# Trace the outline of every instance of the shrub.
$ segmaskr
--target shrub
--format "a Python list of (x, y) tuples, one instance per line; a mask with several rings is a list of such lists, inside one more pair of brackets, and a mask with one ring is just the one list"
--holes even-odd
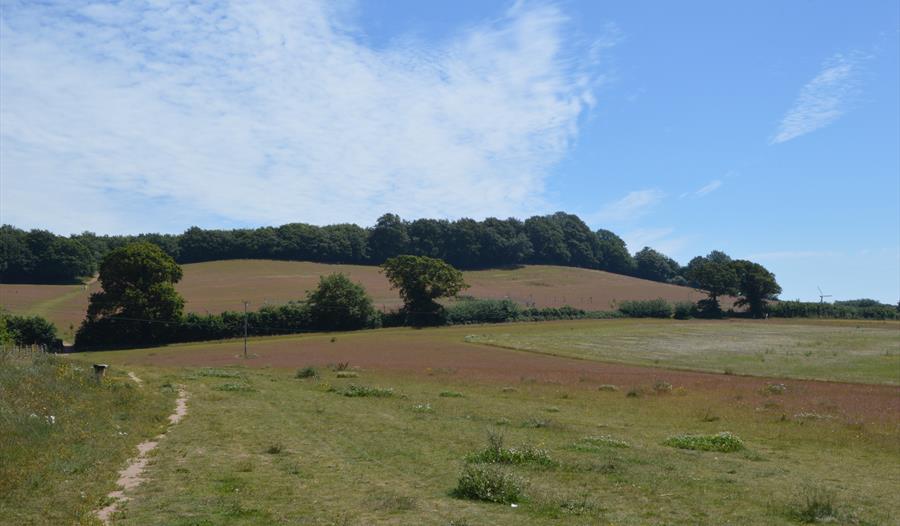
[(308, 378), (318, 378), (318, 372), (313, 366), (308, 366), (297, 370), (296, 375), (295, 373), (295, 378), (301, 379)]
[(18, 346), (25, 346), (36, 345), (50, 348), (56, 346), (57, 340), (57, 336), (56, 327), (49, 321), (39, 316), (26, 316), (8, 315), (4, 313), (0, 313), (0, 321), (4, 326), (7, 334), (12, 343)]
[(607, 392), (616, 392), (620, 389), (615, 385), (609, 384), (603, 384), (598, 387), (599, 392), (600, 391)]
[(438, 395), (441, 397), (450, 397), (452, 398), (461, 397), (465, 396), (462, 393), (453, 391), (443, 391)]
[(494, 323), (499, 323), (517, 320), (521, 317), (521, 306), (510, 300), (496, 300), (486, 299), (482, 300), (466, 299), (457, 302), (446, 308), (446, 317), (449, 324)]
[(379, 388), (352, 384), (345, 387), (339, 388), (330, 387), (330, 391), (348, 397), (390, 397), (394, 396), (394, 390), (389, 388)]
[(763, 388), (764, 393), (769, 394), (779, 395), (783, 394), (787, 391), (787, 387), (785, 384), (777, 383), (771, 383), (766, 385), (764, 389)]
[(658, 380), (653, 386), (653, 391), (657, 394), (668, 394), (672, 392), (673, 388), (672, 384), (662, 380)]
[(625, 316), (639, 318), (668, 318), (672, 317), (673, 311), (672, 305), (662, 298), (652, 300), (625, 301), (619, 304), (618, 310)]
[(797, 497), (795, 502), (790, 505), (787, 510), (787, 516), (794, 520), (805, 523), (838, 522), (838, 508), (836, 501), (835, 494), (831, 491), (816, 487), (804, 487)]
[(637, 387), (633, 387), (626, 393), (626, 397), (631, 398), (638, 398), (642, 396), (643, 396), (644, 392), (642, 388)]
[(519, 448), (508, 448), (503, 446), (503, 436), (498, 433), (489, 433), (488, 440), (488, 447), (483, 450), (471, 454), (467, 456), (467, 461), (475, 463), (504, 464), (510, 464), (514, 465), (530, 463), (542, 465), (554, 465), (555, 463), (550, 457), (546, 450), (528, 445), (523, 446)]
[(686, 320), (695, 317), (697, 308), (696, 304), (692, 302), (675, 302), (673, 310), (673, 318), (681, 320)]
[(318, 287), (309, 293), (307, 301), (310, 319), (314, 327), (320, 330), (353, 330), (373, 326), (374, 310), (371, 300), (362, 286), (351, 281), (347, 276), (337, 273), (320, 277)]
[(266, 448), (266, 453), (271, 454), (277, 454), (281, 453), (284, 449), (284, 446), (280, 443), (274, 443), (272, 444)]
[(524, 496), (524, 483), (521, 479), (510, 473), (494, 466), (476, 465), (467, 465), (460, 476), (456, 488), (452, 491), (453, 496), (460, 498), (506, 504), (519, 502)]
[(706, 451), (729, 452), (737, 451), (744, 448), (744, 443), (739, 437), (729, 432), (721, 432), (714, 435), (692, 435), (684, 434), (672, 436), (665, 440), (663, 444), (672, 447), (682, 449)]
[(351, 371), (340, 371), (336, 373), (336, 377), (339, 378), (356, 378), (358, 377), (358, 373)]

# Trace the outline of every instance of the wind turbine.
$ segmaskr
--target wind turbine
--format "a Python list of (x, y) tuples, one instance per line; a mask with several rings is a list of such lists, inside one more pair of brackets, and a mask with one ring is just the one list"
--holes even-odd
[(819, 310), (819, 317), (821, 317), (824, 303), (824, 298), (828, 297), (832, 297), (832, 295), (825, 295), (820, 287), (816, 286), (819, 292), (820, 299)]

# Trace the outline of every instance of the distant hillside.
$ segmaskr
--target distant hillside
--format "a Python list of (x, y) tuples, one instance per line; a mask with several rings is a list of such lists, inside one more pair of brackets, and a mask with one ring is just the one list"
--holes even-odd
[[(320, 276), (334, 272), (342, 272), (363, 285), (379, 308), (391, 309), (400, 305), (400, 299), (376, 266), (328, 264), (305, 262), (264, 260), (230, 260), (183, 265), (184, 279), (176, 286), (186, 301), (186, 311), (202, 313), (242, 309), (242, 300), (250, 301), (252, 310), (267, 304), (282, 304), (292, 300), (302, 300), (308, 290), (315, 286)], [(616, 301), (662, 298), (672, 301), (695, 301), (705, 296), (691, 288), (661, 283), (602, 271), (560, 266), (528, 265), (509, 269), (495, 269), (463, 272), (470, 287), (464, 294), (480, 298), (508, 298), (522, 304), (533, 303), (540, 307), (569, 305), (590, 310), (612, 310)], [(16, 313), (30, 313), (43, 315), (55, 323), (62, 333), (67, 334), (70, 326), (78, 327), (85, 314), (89, 294), (99, 288), (95, 282), (85, 289), (82, 285), (0, 285), (0, 306)]]

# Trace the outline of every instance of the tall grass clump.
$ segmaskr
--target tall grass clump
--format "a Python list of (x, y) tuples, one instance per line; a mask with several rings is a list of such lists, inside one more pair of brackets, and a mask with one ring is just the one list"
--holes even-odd
[(681, 434), (670, 437), (663, 442), (664, 445), (681, 449), (723, 452), (732, 452), (741, 450), (745, 447), (743, 442), (738, 436), (728, 432), (721, 432), (714, 435), (697, 435)]
[(452, 495), (458, 498), (491, 502), (503, 504), (516, 503), (523, 499), (525, 483), (522, 479), (503, 469), (489, 465), (467, 465), (463, 470), (458, 480), (456, 488), (452, 491)]
[(835, 523), (839, 522), (839, 511), (834, 492), (819, 487), (807, 486), (801, 489), (794, 502), (787, 506), (786, 514), (789, 518), (802, 523), (824, 523), (828, 522)]
[(504, 447), (504, 437), (498, 433), (491, 432), (488, 436), (488, 446), (484, 449), (467, 456), (467, 461), (472, 463), (505, 464), (517, 465), (522, 464), (536, 464), (546, 466), (555, 465), (555, 462), (551, 459), (547, 450), (528, 445), (517, 448), (513, 447)]

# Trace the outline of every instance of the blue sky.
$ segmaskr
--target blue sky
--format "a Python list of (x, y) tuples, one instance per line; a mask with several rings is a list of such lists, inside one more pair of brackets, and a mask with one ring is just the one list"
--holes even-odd
[(0, 30), (0, 220), (25, 228), (40, 227), (63, 233), (91, 230), (104, 233), (179, 232), (192, 225), (229, 228), (294, 222), (371, 224), (384, 211), (408, 217), (526, 216), (563, 210), (579, 214), (593, 227), (611, 229), (624, 237), (633, 252), (648, 244), (683, 262), (714, 249), (759, 261), (775, 272), (788, 299), (817, 300), (817, 285), (839, 299), (865, 296), (895, 303), (900, 297), (900, 6), (897, 2), (663, 2), (321, 1), (193, 4), (185, 1), (29, 3), (3, 0)]

